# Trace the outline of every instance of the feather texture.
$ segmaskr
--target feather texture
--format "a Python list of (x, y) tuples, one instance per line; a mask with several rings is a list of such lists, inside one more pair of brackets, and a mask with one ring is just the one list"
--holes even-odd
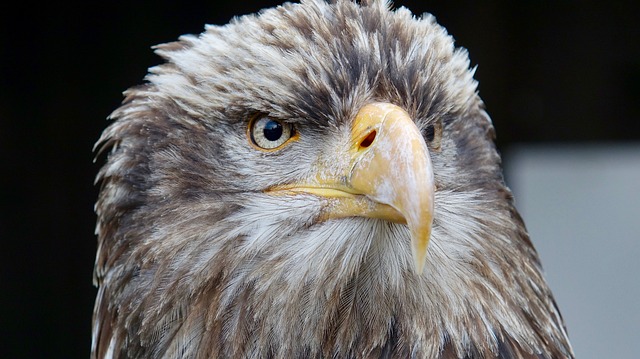
[[(99, 286), (94, 315), (92, 358), (389, 358), (573, 358), (573, 354), (561, 318), (545, 280), (537, 256), (503, 179), (491, 121), (483, 107), (465, 49), (456, 49), (450, 36), (427, 14), (416, 19), (405, 7), (393, 11), (382, 1), (363, 2), (306, 0), (235, 19), (227, 26), (208, 26), (203, 34), (155, 47), (167, 62), (151, 69), (144, 85), (127, 90), (123, 104), (110, 116), (113, 120), (96, 145), (109, 156), (97, 177), (102, 189), (96, 205), (98, 244), (94, 282)], [(356, 218), (320, 220), (324, 201), (314, 196), (271, 196), (263, 190), (309, 176), (315, 166), (332, 161), (331, 154), (342, 145), (358, 108), (373, 101), (386, 101), (405, 108), (422, 131), (437, 122), (443, 126), (441, 145), (431, 153), (437, 188), (433, 230), (424, 275), (414, 274), (407, 226), (376, 219)], [(256, 113), (265, 113), (293, 124), (304, 139), (280, 151), (266, 154), (250, 147), (246, 134), (249, 118)]]

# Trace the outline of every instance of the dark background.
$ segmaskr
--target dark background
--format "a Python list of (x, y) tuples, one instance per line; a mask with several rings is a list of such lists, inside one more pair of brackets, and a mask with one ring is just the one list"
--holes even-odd
[[(147, 68), (161, 62), (150, 50), (152, 45), (175, 40), (181, 34), (202, 32), (204, 24), (224, 24), (235, 15), (250, 13), (280, 2), (257, 1), (213, 2), (167, 2), (54, 3), (44, 6), (22, 2), (3, 8), (0, 17), (0, 299), (0, 358), (85, 358), (89, 356), (92, 306), (96, 291), (91, 282), (95, 247), (93, 203), (98, 193), (92, 182), (100, 164), (93, 164), (92, 146), (107, 123), (106, 116), (121, 103), (121, 91), (142, 81)], [(495, 123), (500, 151), (506, 151), (513, 143), (602, 142), (640, 140), (640, 35), (636, 2), (570, 1), (431, 1), (397, 1), (396, 6), (406, 5), (416, 14), (429, 11), (455, 36), (457, 45), (469, 49), (472, 65), (478, 65), (479, 90)]]

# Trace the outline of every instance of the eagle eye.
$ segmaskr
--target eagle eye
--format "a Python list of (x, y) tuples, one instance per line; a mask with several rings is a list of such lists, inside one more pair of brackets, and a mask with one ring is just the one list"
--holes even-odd
[(275, 150), (277, 149), (286, 143), (293, 137), (294, 133), (292, 125), (281, 120), (272, 118), (265, 115), (257, 115), (249, 122), (249, 136), (253, 144), (261, 150)]
[(439, 151), (441, 146), (442, 134), (443, 127), (441, 121), (436, 121), (436, 122), (428, 125), (423, 131), (423, 135), (425, 139), (428, 143), (431, 150)]

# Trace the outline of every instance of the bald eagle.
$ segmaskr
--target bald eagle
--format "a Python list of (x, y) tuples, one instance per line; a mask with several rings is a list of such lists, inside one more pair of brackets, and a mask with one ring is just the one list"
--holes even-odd
[(502, 177), (492, 123), (479, 96), (466, 50), (454, 47), (452, 39), (430, 14), (415, 18), (405, 7), (393, 11), (385, 1), (303, 0), (234, 19), (226, 26), (208, 26), (200, 36), (182, 36), (179, 41), (157, 46), (155, 50), (166, 62), (150, 69), (143, 85), (126, 90), (124, 103), (110, 115), (113, 120), (96, 145), (109, 155), (96, 180), (102, 185), (96, 206), (98, 246), (94, 280), (98, 288), (93, 321), (92, 358), (573, 358), (573, 353), (558, 308), (543, 277), (540, 262)]

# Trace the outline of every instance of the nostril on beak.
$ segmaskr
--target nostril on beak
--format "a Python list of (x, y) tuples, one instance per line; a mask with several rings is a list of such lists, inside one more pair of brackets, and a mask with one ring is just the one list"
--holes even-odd
[(360, 148), (366, 148), (370, 146), (373, 142), (375, 139), (377, 134), (376, 130), (372, 130), (362, 141), (360, 144)]

